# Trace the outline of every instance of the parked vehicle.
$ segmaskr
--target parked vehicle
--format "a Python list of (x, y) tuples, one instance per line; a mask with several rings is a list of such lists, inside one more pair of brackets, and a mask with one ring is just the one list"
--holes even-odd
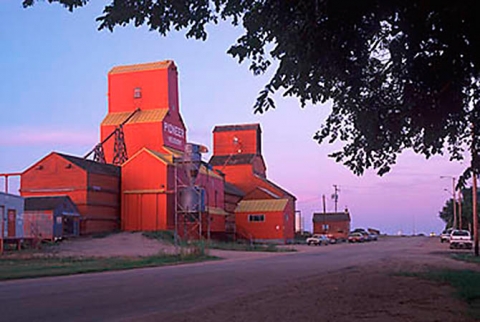
[(453, 230), (453, 228), (448, 228), (441, 233), (440, 238), (441, 243), (448, 242), (449, 242), (450, 238), (450, 235)]
[(370, 240), (375, 241), (379, 240), (378, 239), (378, 235), (373, 233), (369, 233), (370, 239)]
[(329, 240), (330, 244), (336, 244), (338, 240), (334, 234), (328, 234), (326, 235)]
[(314, 234), (313, 236), (306, 239), (306, 243), (309, 245), (326, 245), (330, 244), (330, 240), (326, 235), (320, 234)]
[(450, 235), (449, 244), (450, 242), (450, 248), (464, 248), (471, 249), (473, 244), (472, 241), (471, 236), (469, 231), (465, 230), (453, 230), (451, 234)]
[(353, 232), (355, 233), (351, 233), (348, 238), (348, 242), (351, 243), (360, 242), (364, 242), (365, 239), (364, 238), (363, 234), (359, 232)]

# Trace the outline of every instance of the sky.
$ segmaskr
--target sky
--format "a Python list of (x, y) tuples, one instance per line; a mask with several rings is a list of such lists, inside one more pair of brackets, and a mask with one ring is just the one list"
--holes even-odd
[[(262, 76), (253, 76), (248, 67), (248, 61), (240, 64), (225, 52), (242, 33), (241, 27), (235, 28), (225, 23), (208, 28), (208, 39), (204, 42), (184, 38), (184, 32), (174, 32), (164, 37), (143, 27), (137, 28), (130, 26), (109, 31), (98, 31), (95, 18), (101, 15), (105, 1), (96, 0), (72, 13), (59, 6), (40, 2), (32, 8), (23, 9), (20, 1), (0, 1), (0, 173), (20, 172), (53, 151), (82, 156), (98, 143), (100, 124), (107, 112), (107, 73), (113, 66), (167, 60), (174, 60), (179, 72), (180, 109), (187, 128), (188, 141), (203, 144), (212, 149), (212, 129), (217, 125), (249, 123), (261, 123), (263, 138), (263, 155), (267, 165), (267, 177), (297, 196), (297, 210), (301, 211), (306, 231), (312, 229), (312, 212), (322, 211), (322, 195), (326, 196), (327, 211), (334, 211), (332, 196), (336, 184), (339, 188), (338, 210), (348, 208), (352, 217), (352, 227), (373, 227), (390, 234), (438, 233), (445, 227), (438, 215), (452, 189), (451, 179), (439, 176), (460, 176), (466, 164), (449, 162), (447, 156), (425, 159), (408, 151), (399, 156), (397, 163), (389, 173), (380, 177), (370, 170), (359, 178), (344, 166), (336, 163), (327, 155), (339, 149), (340, 145), (320, 145), (312, 138), (329, 114), (331, 103), (301, 108), (298, 100), (275, 95), (277, 108), (262, 114), (253, 114), (253, 105), (259, 92), (267, 82), (272, 71)], [(18, 192), (18, 179), (10, 180), (11, 192)], [(0, 192), (3, 188), (3, 179), (0, 178)]]

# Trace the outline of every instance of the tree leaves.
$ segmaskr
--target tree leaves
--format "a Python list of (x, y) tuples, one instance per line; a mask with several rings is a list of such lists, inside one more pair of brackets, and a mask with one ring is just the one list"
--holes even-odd
[[(263, 74), (272, 66), (277, 66), (274, 74), (263, 90), (259, 92), (254, 108), (257, 114), (276, 107), (271, 95), (276, 92), (298, 98), (301, 105), (323, 103), (329, 100), (333, 102), (332, 112), (314, 137), (319, 143), (340, 141), (344, 143), (342, 150), (331, 155), (337, 162), (341, 162), (359, 175), (369, 168), (375, 169), (379, 175), (386, 173), (396, 161), (396, 156), (407, 148), (428, 157), (448, 152), (452, 160), (461, 159), (466, 148), (480, 150), (477, 138), (480, 130), (471, 128), (469, 124), (480, 124), (479, 100), (480, 94), (478, 81), (480, 61), (480, 21), (476, 16), (476, 2), (472, 0), (456, 1), (427, 1), (371, 0), (358, 1), (332, 0), (112, 0), (98, 19), (100, 30), (132, 24), (136, 26), (147, 25), (152, 30), (164, 35), (173, 30), (186, 30), (186, 37), (204, 40), (208, 36), (204, 26), (224, 20), (243, 25), (244, 32), (227, 52), (240, 62), (248, 60), (253, 75)], [(47, 0), (61, 4), (70, 10), (87, 4), (88, 0)], [(24, 7), (32, 6), (36, 0), (23, 0)], [(473, 168), (478, 170), (479, 165), (475, 161)]]

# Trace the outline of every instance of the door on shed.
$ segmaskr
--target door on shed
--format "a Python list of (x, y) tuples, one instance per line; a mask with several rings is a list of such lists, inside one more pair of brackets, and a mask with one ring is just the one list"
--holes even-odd
[(10, 237), (15, 237), (16, 235), (16, 210), (12, 209), (9, 209), (8, 212), (8, 220), (7, 218), (8, 226), (8, 231), (7, 236)]

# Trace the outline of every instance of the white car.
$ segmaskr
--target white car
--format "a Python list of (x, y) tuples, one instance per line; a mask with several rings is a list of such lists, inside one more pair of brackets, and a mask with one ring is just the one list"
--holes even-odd
[(450, 235), (453, 230), (453, 228), (448, 228), (441, 233), (440, 238), (441, 243), (448, 242), (449, 242), (450, 238)]
[(472, 241), (471, 236), (469, 231), (465, 230), (453, 230), (451, 234), (450, 233), (450, 238), (449, 242), (450, 244), (450, 248), (464, 248), (471, 249), (473, 244)]
[(309, 245), (322, 245), (322, 244), (326, 245), (330, 244), (330, 240), (326, 235), (320, 234), (314, 234), (313, 236), (306, 239), (306, 243)]

